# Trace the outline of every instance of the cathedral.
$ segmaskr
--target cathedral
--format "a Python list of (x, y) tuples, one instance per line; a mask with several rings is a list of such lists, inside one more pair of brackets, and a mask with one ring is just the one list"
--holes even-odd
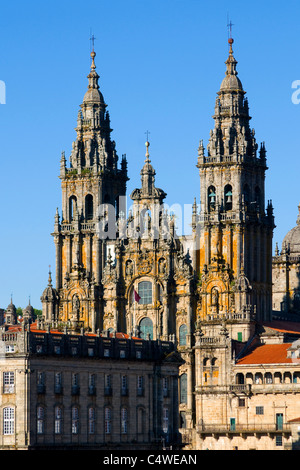
[[(277, 246), (272, 257), (272, 242), (275, 225), (272, 202), (266, 198), (265, 185), (267, 158), (265, 143), (256, 143), (255, 130), (251, 128), (248, 99), (238, 75), (233, 49), (233, 40), (230, 36), (228, 57), (225, 63), (225, 74), (216, 97), (213, 117), (214, 126), (210, 133), (207, 146), (200, 140), (197, 158), (189, 171), (199, 171), (200, 195), (194, 200), (191, 221), (192, 235), (177, 235), (175, 214), (169, 213), (164, 203), (167, 194), (155, 184), (156, 173), (151, 162), (150, 141), (146, 141), (140, 185), (130, 193), (131, 209), (127, 210), (127, 160), (125, 155), (119, 160), (112, 136), (109, 112), (100, 88), (93, 49), (87, 89), (77, 116), (76, 136), (69, 159), (62, 153), (60, 163), (62, 206), (55, 214), (53, 236), (56, 251), (55, 284), (50, 273), (48, 284), (42, 295), (42, 316), (38, 330), (57, 332), (69, 331), (69, 335), (87, 335), (114, 339), (121, 334), (144, 341), (171, 342), (175, 347), (178, 369), (178, 402), (172, 416), (177, 416), (183, 446), (187, 449), (284, 449), (297, 447), (300, 412), (297, 395), (300, 390), (300, 332), (299, 311), (300, 219), (284, 240), (281, 254)], [(6, 325), (14, 324), (11, 304), (6, 313)], [(26, 320), (30, 323), (31, 313), (26, 309)]]

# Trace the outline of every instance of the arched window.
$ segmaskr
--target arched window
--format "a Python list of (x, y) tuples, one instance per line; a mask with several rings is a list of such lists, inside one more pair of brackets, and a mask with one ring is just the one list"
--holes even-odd
[(77, 200), (76, 196), (71, 196), (69, 199), (69, 221), (72, 221), (74, 217), (77, 207)]
[(208, 189), (208, 208), (209, 212), (214, 211), (216, 206), (216, 191), (214, 186), (210, 186)]
[(140, 337), (145, 340), (147, 339), (147, 336), (149, 333), (151, 341), (153, 338), (153, 324), (151, 319), (147, 317), (146, 317), (141, 320), (139, 325), (140, 333)]
[(126, 408), (122, 408), (121, 411), (121, 433), (123, 434), (127, 434), (128, 430), (128, 413)]
[(186, 375), (185, 373), (180, 376), (180, 403), (186, 404), (187, 402), (187, 373)]
[(148, 281), (143, 281), (138, 284), (138, 293), (140, 298), (139, 303), (142, 304), (151, 304), (152, 302), (152, 283)]
[(226, 185), (224, 190), (224, 194), (225, 210), (226, 211), (232, 210), (232, 186), (230, 185)]
[(181, 346), (186, 345), (187, 326), (185, 325), (181, 325), (179, 329), (179, 345)]
[(268, 384), (272, 384), (273, 382), (273, 377), (271, 373), (269, 372), (268, 371), (265, 375), (265, 383)]
[(85, 216), (86, 220), (92, 220), (93, 218), (93, 196), (90, 194), (88, 194), (85, 199)]

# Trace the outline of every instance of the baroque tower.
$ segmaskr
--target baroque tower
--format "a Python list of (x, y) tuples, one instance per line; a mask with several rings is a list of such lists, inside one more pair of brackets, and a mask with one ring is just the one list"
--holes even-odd
[(78, 138), (73, 142), (69, 168), (67, 167), (65, 153), (62, 153), (60, 165), (60, 175), (62, 191), (62, 216), (56, 211), (53, 236), (56, 248), (56, 289), (50, 282), (41, 299), (43, 304), (43, 313), (46, 321), (67, 324), (75, 329), (84, 328), (93, 331), (102, 327), (101, 279), (106, 257), (106, 240), (108, 236), (106, 223), (107, 213), (113, 208), (116, 221), (120, 210), (120, 202), (126, 194), (127, 172), (126, 156), (122, 157), (121, 168), (118, 168), (118, 158), (114, 142), (111, 138), (110, 116), (98, 83), (99, 77), (96, 71), (94, 49), (91, 54), (91, 68), (88, 77), (88, 87), (78, 113), (76, 132)]
[(210, 134), (206, 156), (202, 140), (199, 145), (197, 167), (199, 168), (201, 192), (201, 207), (198, 219), (200, 234), (200, 246), (196, 269), (200, 278), (198, 316), (201, 321), (211, 320), (216, 321), (223, 316), (239, 323), (235, 329), (234, 336), (244, 341), (250, 333), (250, 317), (260, 321), (271, 319), (272, 307), (271, 303), (272, 283), (272, 240), (274, 225), (273, 210), (271, 200), (265, 208), (265, 173), (267, 169), (265, 146), (263, 142), (258, 150), (254, 129), (250, 129), (250, 120), (248, 102), (236, 69), (237, 62), (234, 57), (232, 47), (233, 39), (229, 38), (229, 56), (226, 62), (226, 74), (216, 98), (214, 118), (215, 125)]
[(200, 174), (201, 194), (200, 214), (193, 217), (194, 235), (199, 243), (196, 270), (199, 278), (195, 332), (195, 395), (196, 447), (200, 448), (206, 423), (226, 423), (231, 412), (232, 397), (230, 384), (232, 384), (232, 368), (236, 356), (254, 335), (258, 323), (271, 320), (272, 310), (271, 294), (272, 290), (272, 240), (274, 225), (273, 209), (271, 201), (265, 208), (265, 173), (267, 169), (265, 146), (263, 142), (258, 150), (254, 130), (250, 128), (250, 120), (248, 102), (236, 69), (237, 62), (234, 57), (232, 47), (233, 39), (229, 38), (229, 56), (226, 62), (226, 74), (216, 98), (214, 118), (215, 126), (210, 135), (206, 156), (202, 140), (199, 145), (197, 166)]

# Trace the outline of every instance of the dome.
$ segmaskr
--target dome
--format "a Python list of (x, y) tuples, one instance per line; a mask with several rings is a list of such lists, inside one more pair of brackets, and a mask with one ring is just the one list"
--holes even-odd
[(56, 289), (55, 289), (51, 286), (47, 286), (43, 292), (43, 293), (41, 297), (41, 301), (47, 301), (52, 302), (57, 300), (58, 299), (58, 295)]
[(104, 99), (102, 93), (96, 88), (89, 88), (85, 94), (83, 100), (84, 103), (90, 102), (95, 103), (104, 103)]
[(239, 78), (235, 75), (226, 75), (226, 76), (223, 80), (220, 87), (220, 91), (228, 92), (235, 91), (243, 91), (242, 83), (241, 82)]
[(282, 247), (282, 251), (288, 250), (289, 254), (297, 255), (300, 254), (300, 205), (298, 206), (299, 212), (299, 214), (297, 220), (297, 225), (289, 231), (286, 235), (283, 240)]

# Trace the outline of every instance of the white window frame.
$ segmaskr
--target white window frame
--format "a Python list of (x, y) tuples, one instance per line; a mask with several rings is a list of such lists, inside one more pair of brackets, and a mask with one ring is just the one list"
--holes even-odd
[(15, 431), (15, 409), (12, 407), (5, 407), (3, 410), (3, 435), (14, 435)]
[(7, 371), (3, 372), (3, 393), (5, 394), (14, 393), (15, 391), (15, 373), (12, 371)]

